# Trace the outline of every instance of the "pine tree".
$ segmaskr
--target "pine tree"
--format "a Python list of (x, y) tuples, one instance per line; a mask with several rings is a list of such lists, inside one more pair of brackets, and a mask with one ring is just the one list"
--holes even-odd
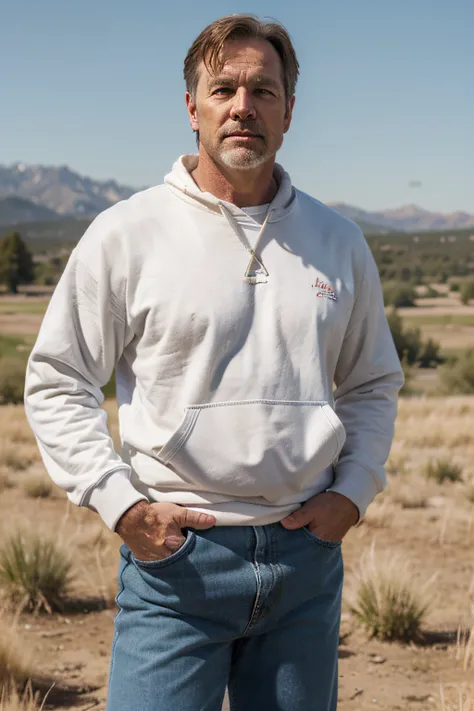
[(33, 282), (34, 276), (34, 268), (32, 256), (23, 240), (18, 232), (14, 232), (0, 239), (0, 283), (5, 284), (10, 292), (16, 294), (20, 284)]

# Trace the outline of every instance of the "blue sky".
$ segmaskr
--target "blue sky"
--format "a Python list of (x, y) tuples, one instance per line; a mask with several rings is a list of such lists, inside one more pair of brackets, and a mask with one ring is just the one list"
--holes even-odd
[[(0, 0), (0, 104), (0, 163), (25, 162), (68, 166), (95, 179), (113, 178), (136, 187), (160, 183), (177, 155), (196, 150), (184, 107), (183, 59), (192, 41), (208, 22), (231, 12), (251, 12), (283, 21), (291, 34), (302, 66), (293, 124), (278, 158), (290, 173), (295, 184), (325, 202), (342, 201), (367, 209), (380, 209), (414, 203), (431, 210), (474, 212), (474, 94), (472, 80), (474, 69), (474, 2), (470, 0), (284, 0), (257, 0), (252, 3), (228, 1), (149, 0)], [(408, 186), (414, 180), (422, 182), (421, 188)]]

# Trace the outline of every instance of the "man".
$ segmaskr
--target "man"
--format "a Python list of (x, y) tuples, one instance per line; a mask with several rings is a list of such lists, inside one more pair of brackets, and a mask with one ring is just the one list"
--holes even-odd
[[(50, 474), (74, 503), (94, 509), (123, 540), (108, 702), (110, 711), (219, 711), (227, 684), (232, 710), (328, 711), (337, 708), (337, 652), (343, 570), (340, 543), (384, 484), (384, 464), (390, 448), (402, 374), (385, 317), (377, 269), (358, 226), (296, 189), (274, 158), (292, 121), (298, 64), (288, 33), (279, 24), (263, 24), (254, 16), (231, 15), (208, 26), (192, 45), (185, 62), (186, 102), (192, 129), (198, 133), (199, 155), (180, 157), (162, 185), (142, 192), (102, 213), (79, 242), (55, 291), (29, 361), (25, 397), (27, 414)], [(122, 449), (119, 456), (112, 447), (100, 392), (116, 367)]]

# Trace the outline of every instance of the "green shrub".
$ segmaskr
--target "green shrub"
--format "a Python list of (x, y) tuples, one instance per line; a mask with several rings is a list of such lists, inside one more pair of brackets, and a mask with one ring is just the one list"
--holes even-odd
[(72, 565), (67, 553), (60, 548), (55, 540), (36, 534), (25, 533), (18, 531), (10, 536), (0, 549), (0, 585), (9, 599), (23, 606), (30, 611), (61, 609), (64, 596), (68, 591), (71, 580), (71, 571)]
[(384, 304), (387, 306), (392, 306), (396, 308), (407, 307), (415, 307), (416, 291), (412, 286), (397, 282), (387, 282), (383, 284), (383, 292)]
[(417, 361), (421, 347), (421, 333), (420, 329), (410, 328), (404, 329), (402, 319), (396, 309), (392, 309), (387, 318), (397, 353), (401, 361), (403, 361), (408, 365), (413, 365)]
[(443, 362), (443, 359), (440, 353), (440, 345), (431, 339), (429, 339), (422, 343), (418, 356), (417, 362), (421, 368), (435, 368), (439, 364)]
[(453, 292), (460, 292), (460, 286), (459, 282), (454, 282), (450, 284), (450, 291)]
[(451, 395), (462, 394), (474, 394), (474, 349), (468, 349), (458, 357), (440, 368), (440, 388), (441, 394)]
[(461, 302), (465, 305), (467, 305), (471, 299), (474, 299), (474, 281), (470, 280), (468, 281), (464, 281), (461, 286), (460, 290), (461, 294)]
[(427, 478), (435, 481), (439, 484), (449, 481), (454, 482), (462, 480), (462, 467), (446, 459), (438, 459), (436, 460), (430, 460), (426, 465), (424, 469), (424, 474)]
[(431, 299), (436, 298), (440, 298), (444, 296), (444, 293), (442, 293), (432, 287), (428, 285), (421, 294), (418, 295), (418, 298), (427, 298)]
[(26, 362), (24, 358), (5, 357), (0, 360), (0, 404), (18, 404), (23, 402), (24, 384), (25, 380)]

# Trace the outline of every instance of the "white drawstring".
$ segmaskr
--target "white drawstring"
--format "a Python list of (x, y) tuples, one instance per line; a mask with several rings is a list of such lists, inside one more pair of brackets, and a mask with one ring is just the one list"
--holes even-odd
[[(256, 251), (259, 243), (264, 233), (270, 217), (271, 211), (270, 207), (257, 237), (254, 248), (250, 246), (244, 233), (240, 226), (223, 204), (219, 202), (218, 204), (221, 211), (233, 231), (237, 236), (244, 247), (251, 255), (251, 257), (244, 275), (244, 280), (253, 284), (266, 281), (269, 274), (263, 263), (257, 256)], [(250, 272), (254, 262), (257, 262), (260, 267), (259, 274), (252, 276)]]

